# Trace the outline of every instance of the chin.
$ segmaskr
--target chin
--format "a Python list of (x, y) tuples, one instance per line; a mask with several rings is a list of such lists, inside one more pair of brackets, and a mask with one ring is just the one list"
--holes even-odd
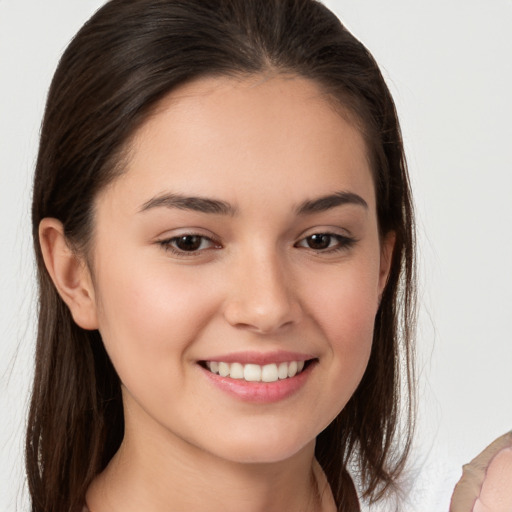
[(226, 460), (238, 463), (255, 464), (269, 464), (282, 462), (292, 458), (305, 451), (310, 449), (313, 454), (316, 437), (306, 436), (295, 436), (289, 432), (285, 431), (281, 433), (275, 431), (266, 433), (268, 434), (263, 436), (261, 431), (253, 435), (247, 435), (247, 432), (236, 432), (242, 434), (239, 438), (235, 433), (224, 443), (219, 442), (213, 451), (218, 456)]

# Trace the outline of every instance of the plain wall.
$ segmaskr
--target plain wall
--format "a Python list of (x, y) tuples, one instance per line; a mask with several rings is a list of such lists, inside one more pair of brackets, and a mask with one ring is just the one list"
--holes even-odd
[[(449, 493), (460, 473), (460, 467), (501, 434), (512, 428), (512, 220), (512, 29), (512, 0), (385, 0), (331, 0), (326, 2), (367, 46), (381, 66), (396, 101), (403, 131), (418, 214), (420, 285), (419, 332), (417, 342), (420, 381), (418, 434), (410, 475), (415, 487), (407, 511), (428, 512), (448, 509)], [(97, 0), (0, 0), (0, 393), (0, 511), (27, 510), (23, 487), (22, 435), (32, 368), (35, 298), (29, 217), (31, 182), (45, 97), (57, 60), (77, 28), (104, 2)]]

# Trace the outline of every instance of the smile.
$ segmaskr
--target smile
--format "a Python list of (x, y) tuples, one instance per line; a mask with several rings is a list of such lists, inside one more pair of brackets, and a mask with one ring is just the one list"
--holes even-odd
[[(271, 362), (266, 355), (260, 357), (262, 364), (256, 364), (257, 356), (250, 356), (242, 357), (237, 361), (234, 356), (228, 356), (232, 361), (199, 361), (199, 366), (207, 380), (221, 391), (237, 399), (248, 403), (261, 404), (268, 404), (289, 398), (297, 393), (305, 386), (318, 362), (318, 358), (306, 359), (295, 359), (291, 357), (288, 361), (284, 360), (285, 354), (280, 354), (275, 362)], [(240, 359), (251, 361), (242, 363)]]
[(228, 377), (232, 379), (243, 380), (250, 382), (260, 382), (269, 383), (294, 377), (302, 372), (308, 361), (299, 360), (301, 361), (293, 361), (261, 365), (255, 364), (243, 364), (239, 362), (227, 363), (229, 362), (205, 361), (205, 366), (210, 372), (223, 377)]

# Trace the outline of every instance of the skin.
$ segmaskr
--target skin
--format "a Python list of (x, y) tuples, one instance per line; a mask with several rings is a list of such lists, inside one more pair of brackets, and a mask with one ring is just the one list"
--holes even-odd
[(512, 488), (510, 484), (512, 480), (512, 431), (497, 439), (463, 468), (463, 475), (455, 487), (450, 506), (450, 512), (509, 512), (512, 508)]
[[(370, 354), (375, 314), (388, 275), (394, 236), (379, 237), (373, 181), (363, 137), (347, 116), (342, 117), (311, 80), (288, 76), (245, 78), (208, 78), (187, 84), (166, 97), (132, 139), (126, 172), (100, 193), (96, 203), (94, 242), (87, 264), (67, 247), (59, 221), (46, 218), (41, 225), (41, 240), (48, 269), (79, 326), (98, 329), (122, 382), (126, 427), (124, 443), (105, 471), (93, 483), (86, 497), (91, 511), (205, 511), (250, 511), (332, 510), (334, 506), (330, 495), (320, 504), (314, 470), (314, 439), (343, 408), (361, 380)], [(242, 351), (271, 354), (281, 350), (297, 352), (315, 360), (304, 385), (291, 396), (273, 403), (253, 403), (231, 396), (213, 385), (198, 362)], [(207, 213), (169, 206), (157, 199), (168, 194), (212, 198), (231, 205), (232, 213)], [(340, 192), (362, 199), (311, 213), (297, 213), (300, 204)], [(176, 254), (176, 237), (190, 234), (203, 236), (198, 250)], [(311, 235), (329, 233), (327, 248), (311, 247)]]

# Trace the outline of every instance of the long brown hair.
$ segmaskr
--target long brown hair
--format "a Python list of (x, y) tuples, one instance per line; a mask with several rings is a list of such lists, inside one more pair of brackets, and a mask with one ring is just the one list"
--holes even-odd
[(415, 272), (413, 210), (400, 130), (394, 103), (375, 61), (365, 47), (353, 37), (327, 8), (314, 0), (110, 0), (82, 27), (63, 55), (49, 90), (34, 183), (32, 222), (39, 283), (39, 317), (35, 373), (26, 440), (26, 465), (33, 512), (76, 512), (83, 505), (85, 493), (94, 476), (101, 472), (119, 447), (123, 436), (123, 411), (119, 379), (105, 351), (99, 333), (78, 328), (53, 285), (44, 264), (38, 239), (38, 226), (43, 217), (54, 217), (62, 221), (69, 244), (86, 255), (93, 231), (95, 197), (101, 189), (119, 175), (129, 140), (157, 102), (180, 84), (207, 75), (252, 75), (269, 71), (291, 73), (314, 80), (339, 105), (351, 113), (366, 138), (376, 187), (378, 219), (382, 236), (393, 230), (397, 236), (390, 274), (376, 318), (373, 345), (368, 367), (355, 394), (333, 423), (317, 437), (316, 455), (326, 474), (340, 511), (359, 511), (357, 495), (348, 468), (357, 474), (362, 496), (374, 501), (393, 485), (404, 464), (412, 436), (413, 392), (412, 330), (414, 325)]

